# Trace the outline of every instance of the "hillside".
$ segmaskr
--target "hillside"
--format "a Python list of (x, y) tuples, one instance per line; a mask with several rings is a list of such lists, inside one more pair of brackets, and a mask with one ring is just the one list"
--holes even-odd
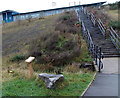
[(3, 26), (3, 35), (2, 39), (3, 43), (3, 56), (4, 56), (8, 55), (22, 52), (22, 53), (26, 52), (26, 50), (28, 47), (29, 43), (30, 43), (35, 39), (42, 35), (43, 36), (45, 35), (43, 34), (49, 33), (54, 31), (54, 28), (56, 24), (55, 25), (55, 21), (59, 18), (57, 17), (61, 15), (53, 15), (55, 16), (50, 16), (46, 17), (43, 19), (35, 19), (30, 22), (28, 22), (28, 20), (21, 21), (5, 24)]
[[(93, 78), (95, 69), (94, 70), (93, 61), (88, 50), (87, 43), (83, 39), (81, 35), (81, 25), (77, 18), (76, 13), (73, 11), (69, 12), (66, 12), (62, 14), (46, 17), (39, 19), (20, 21), (3, 25), (3, 62), (2, 71), (3, 75), (2, 79), (3, 83), (3, 96), (54, 96), (80, 96), (85, 89)], [(39, 73), (44, 73), (63, 74), (65, 77), (65, 81), (60, 84), (58, 84), (60, 85), (54, 89), (56, 90), (46, 89), (44, 83), (38, 77)], [(32, 63), (34, 72), (31, 78), (29, 78), (29, 75), (28, 64), (25, 63), (25, 59), (26, 59), (30, 56), (34, 56), (35, 58), (34, 62)], [(83, 67), (86, 63), (91, 65), (88, 67)], [(74, 94), (70, 92), (75, 92)]]

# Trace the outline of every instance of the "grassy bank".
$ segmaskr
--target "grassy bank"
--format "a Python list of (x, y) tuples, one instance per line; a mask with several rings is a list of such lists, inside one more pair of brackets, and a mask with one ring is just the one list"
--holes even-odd
[(29, 80), (30, 79), (20, 78), (15, 78), (14, 80), (8, 81), (3, 83), (3, 96), (80, 96), (84, 90), (90, 82), (92, 79), (94, 73), (92, 72), (82, 73), (78, 72), (80, 73), (65, 73), (63, 74), (65, 78), (65, 80), (58, 88), (54, 89), (49, 89), (45, 88), (44, 84), (41, 81), (33, 79)]
[[(10, 24), (5, 24), (6, 28), (4, 27), (3, 40), (4, 48), (7, 50), (4, 50), (3, 67), (3, 96), (80, 96), (84, 90), (88, 85), (92, 79), (94, 72), (90, 71), (91, 69), (92, 68), (87, 68), (83, 69), (84, 64), (87, 63), (93, 64), (92, 61), (93, 61), (89, 53), (87, 44), (80, 34), (81, 30), (80, 24), (74, 11), (70, 12), (66, 12), (58, 16), (57, 15), (48, 17), (41, 20), (36, 20), (29, 23), (28, 22), (20, 21), (24, 23), (23, 27), (22, 25), (17, 23), (18, 30), (17, 28), (17, 30), (12, 27), (10, 27)], [(50, 89), (52, 90), (46, 88), (44, 83), (38, 78), (38, 74), (43, 73), (51, 73), (58, 74), (57, 71), (58, 71), (62, 72), (65, 78), (65, 80), (54, 89)], [(34, 56), (36, 60), (32, 63), (33, 65), (34, 73), (35, 77), (32, 78), (34, 79), (28, 79), (28, 66), (25, 62), (25, 60), (30, 56)], [(17, 43), (13, 41), (17, 40)], [(10, 31), (7, 29), (11, 29)], [(14, 22), (12, 25), (13, 26)], [(24, 29), (25, 26), (25, 31)], [(10, 47), (5, 47), (8, 46)]]

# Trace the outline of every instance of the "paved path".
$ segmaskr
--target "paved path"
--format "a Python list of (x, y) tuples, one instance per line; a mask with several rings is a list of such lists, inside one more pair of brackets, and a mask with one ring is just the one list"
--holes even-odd
[(87, 91), (84, 96), (118, 96), (118, 75), (119, 77), (118, 71), (119, 73), (118, 69), (119, 61), (120, 58), (105, 58), (103, 61), (104, 65), (104, 69), (103, 69), (102, 73), (98, 73), (95, 80)]

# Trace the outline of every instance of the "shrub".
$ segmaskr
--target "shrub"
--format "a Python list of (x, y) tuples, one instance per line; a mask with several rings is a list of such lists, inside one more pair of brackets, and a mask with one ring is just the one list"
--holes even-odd
[(66, 34), (58, 32), (54, 32), (56, 33), (52, 33), (50, 37), (49, 35), (49, 38), (43, 39), (45, 38), (40, 39), (36, 39), (36, 41), (34, 41), (30, 48), (30, 52), (32, 56), (36, 56), (37, 62), (37, 63), (46, 64), (51, 62), (53, 66), (60, 66), (65, 64), (69, 62), (75, 57), (80, 55), (80, 48), (77, 42), (78, 42), (77, 37), (78, 37), (77, 35), (75, 36), (72, 34)]
[(42, 64), (46, 65), (50, 63), (53, 66), (62, 66), (71, 62), (72, 62), (73, 58), (74, 58), (80, 55), (80, 45), (78, 45), (78, 34), (75, 34), (79, 32), (79, 28), (76, 27), (75, 24), (78, 21), (76, 16), (73, 11), (68, 13), (64, 13), (64, 15), (57, 20), (57, 24), (55, 28), (55, 32), (49, 33), (50, 34), (45, 34), (37, 39), (35, 39), (30, 47), (29, 54), (36, 57), (36, 63), (41, 64)]
[(112, 29), (119, 29), (120, 31), (120, 21), (112, 21), (108, 24), (114, 28)]
[(110, 10), (117, 10), (119, 8), (120, 2), (120, 1), (118, 2), (114, 2), (116, 3), (109, 4), (110, 8)]
[(23, 55), (17, 55), (13, 57), (9, 60), (12, 62), (18, 62), (22, 60), (25, 60), (25, 56)]
[(61, 19), (61, 20), (65, 20), (63, 21), (68, 20), (70, 19), (70, 15), (64, 15), (66, 16), (62, 16)]
[[(76, 24), (78, 20), (77, 21), (77, 16), (73, 13), (75, 12), (71, 12), (69, 13), (64, 13), (64, 15), (57, 20), (58, 22), (55, 28), (56, 31), (58, 31), (66, 33), (72, 33), (76, 34), (76, 33), (80, 32), (79, 29), (80, 28), (77, 28), (75, 24)], [(70, 16), (69, 18), (67, 17)], [(64, 17), (64, 18), (63, 19), (63, 17)]]

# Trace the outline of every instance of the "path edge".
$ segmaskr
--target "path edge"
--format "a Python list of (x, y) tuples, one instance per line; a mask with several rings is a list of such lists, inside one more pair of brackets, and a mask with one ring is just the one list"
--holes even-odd
[(94, 81), (98, 72), (96, 68), (95, 62), (94, 65), (96, 71), (91, 81), (88, 85), (86, 89), (85, 89), (81, 95), (81, 96), (85, 96), (84, 95), (90, 87)]

